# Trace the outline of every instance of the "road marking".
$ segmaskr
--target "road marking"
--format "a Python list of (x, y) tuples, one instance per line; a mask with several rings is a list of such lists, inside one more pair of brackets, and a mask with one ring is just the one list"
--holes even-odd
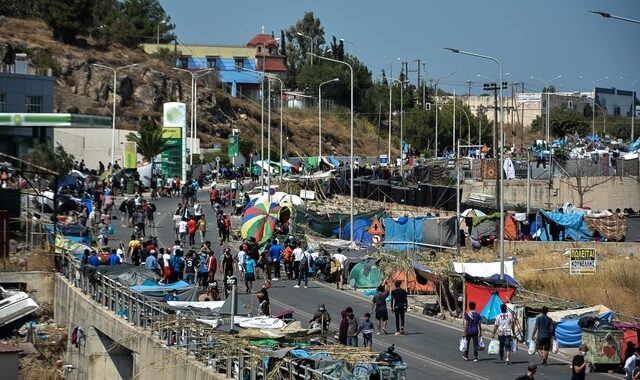
[[(396, 343), (396, 351), (400, 352), (404, 355), (442, 368), (448, 371), (459, 374), (468, 378), (483, 380), (491, 380), (488, 378), (482, 377), (475, 373), (469, 372), (441, 362), (423, 355), (417, 354), (400, 347)], [(295, 307), (273, 299), (270, 301), (278, 304), (283, 307), (292, 309), (304, 316), (312, 318), (312, 314), (302, 311)], [(380, 338), (373, 342), (385, 350), (391, 343), (379, 342)], [(330, 324), (336, 327), (336, 323)]]

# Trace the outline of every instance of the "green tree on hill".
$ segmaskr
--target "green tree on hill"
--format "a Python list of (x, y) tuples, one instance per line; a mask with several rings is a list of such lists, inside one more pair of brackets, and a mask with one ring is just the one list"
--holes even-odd
[(2, 0), (0, 3), (0, 15), (4, 15), (10, 17), (26, 18), (35, 16), (37, 12), (36, 9), (36, 0)]
[(37, 0), (37, 8), (44, 21), (53, 29), (53, 38), (67, 43), (75, 41), (78, 35), (85, 35), (93, 24), (92, 8), (94, 4), (94, 0), (67, 0), (63, 1), (55, 0)]

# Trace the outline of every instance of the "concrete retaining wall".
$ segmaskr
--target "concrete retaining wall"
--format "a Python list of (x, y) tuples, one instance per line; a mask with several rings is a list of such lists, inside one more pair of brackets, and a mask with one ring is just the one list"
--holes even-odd
[(201, 363), (187, 357), (184, 351), (166, 348), (161, 341), (152, 337), (150, 333), (133, 325), (122, 318), (118, 318), (110, 311), (94, 302), (77, 288), (73, 287), (65, 278), (56, 275), (54, 279), (55, 298), (54, 309), (55, 320), (60, 325), (67, 325), (70, 338), (74, 327), (81, 326), (87, 333), (86, 343), (76, 347), (69, 344), (68, 348), (67, 363), (75, 368), (67, 378), (69, 380), (101, 379), (110, 380), (122, 379), (153, 380), (174, 380), (178, 379), (205, 380), (225, 379), (224, 375), (218, 374)]
[(53, 278), (55, 274), (51, 272), (33, 271), (35, 272), (28, 271), (30, 272), (0, 272), (0, 283), (22, 283), (26, 284), (26, 290), (36, 302), (40, 303), (53, 304), (54, 294)]

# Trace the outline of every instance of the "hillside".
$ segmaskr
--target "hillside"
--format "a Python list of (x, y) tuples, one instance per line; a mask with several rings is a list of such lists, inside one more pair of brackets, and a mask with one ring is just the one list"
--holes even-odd
[[(51, 67), (56, 78), (55, 99), (55, 112), (64, 112), (111, 116), (112, 71), (90, 65), (96, 63), (117, 67), (135, 63), (139, 65), (118, 72), (118, 95), (117, 128), (134, 130), (144, 114), (158, 119), (162, 118), (162, 103), (172, 101), (180, 101), (190, 104), (190, 79), (187, 75), (173, 70), (163, 62), (149, 56), (140, 50), (132, 50), (116, 45), (103, 46), (90, 38), (75, 45), (69, 45), (53, 40), (51, 30), (41, 21), (0, 17), (0, 52), (4, 56), (7, 46), (28, 54), (34, 67)], [(260, 106), (253, 102), (229, 97), (214, 83), (200, 83), (198, 87), (198, 134), (203, 148), (212, 147), (214, 143), (223, 143), (223, 148), (232, 128), (239, 128), (243, 136), (250, 138), (256, 148), (260, 146)], [(318, 124), (316, 107), (304, 110), (284, 109), (283, 126), (289, 137), (286, 147), (289, 155), (309, 155), (317, 153), (318, 141)], [(323, 112), (323, 152), (339, 155), (349, 155), (349, 109), (337, 108)], [(364, 119), (355, 118), (354, 151), (356, 155), (376, 155), (387, 149), (387, 134), (383, 130), (379, 141), (375, 133), (376, 128)], [(280, 151), (279, 110), (272, 108), (272, 151)]]

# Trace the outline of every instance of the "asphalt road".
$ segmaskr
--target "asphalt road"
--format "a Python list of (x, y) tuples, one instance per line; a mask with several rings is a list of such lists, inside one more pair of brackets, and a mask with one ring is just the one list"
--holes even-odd
[[(531, 361), (539, 360), (538, 355), (529, 356), (524, 345), (520, 343), (518, 352), (512, 355), (512, 365), (509, 366), (484, 352), (479, 353), (479, 362), (464, 361), (458, 349), (458, 345), (461, 334), (461, 322), (450, 322), (414, 314), (407, 314), (405, 326), (406, 332), (405, 336), (383, 335), (374, 335), (374, 352), (382, 351), (392, 344), (396, 345), (396, 351), (408, 364), (407, 379), (513, 379), (526, 373), (527, 364)], [(361, 320), (363, 313), (371, 311), (371, 300), (363, 295), (362, 291), (338, 290), (329, 284), (311, 281), (308, 289), (300, 288), (293, 288), (294, 281), (273, 281), (270, 291), (273, 312), (286, 308), (295, 309), (294, 317), (306, 325), (320, 303), (324, 303), (332, 316), (331, 331), (337, 331), (340, 317), (340, 311), (349, 306), (353, 308), (356, 316)], [(147, 228), (147, 235), (157, 235), (161, 246), (168, 247), (173, 245), (174, 235), (172, 223), (172, 216), (180, 198), (160, 198), (155, 202), (158, 212), (155, 218), (157, 228)], [(556, 355), (551, 355), (548, 366), (539, 366), (535, 379), (569, 379), (571, 375), (569, 362), (566, 358)], [(211, 229), (207, 234), (207, 240), (212, 240), (212, 246), (218, 248), (219, 244), (213, 211), (209, 205), (207, 192), (203, 190), (199, 194), (199, 198), (204, 207), (205, 213)], [(240, 301), (253, 310), (257, 310), (257, 301), (254, 295), (244, 295), (244, 285), (240, 284)], [(120, 227), (117, 223), (115, 237), (127, 244), (132, 230)], [(587, 379), (601, 379), (620, 378), (623, 376), (603, 373), (588, 373)], [(395, 332), (395, 322), (392, 314), (386, 331)], [(260, 288), (262, 280), (257, 280), (254, 286), (254, 291)], [(485, 335), (489, 335), (492, 327), (485, 327)], [(115, 204), (119, 205), (120, 197)]]

